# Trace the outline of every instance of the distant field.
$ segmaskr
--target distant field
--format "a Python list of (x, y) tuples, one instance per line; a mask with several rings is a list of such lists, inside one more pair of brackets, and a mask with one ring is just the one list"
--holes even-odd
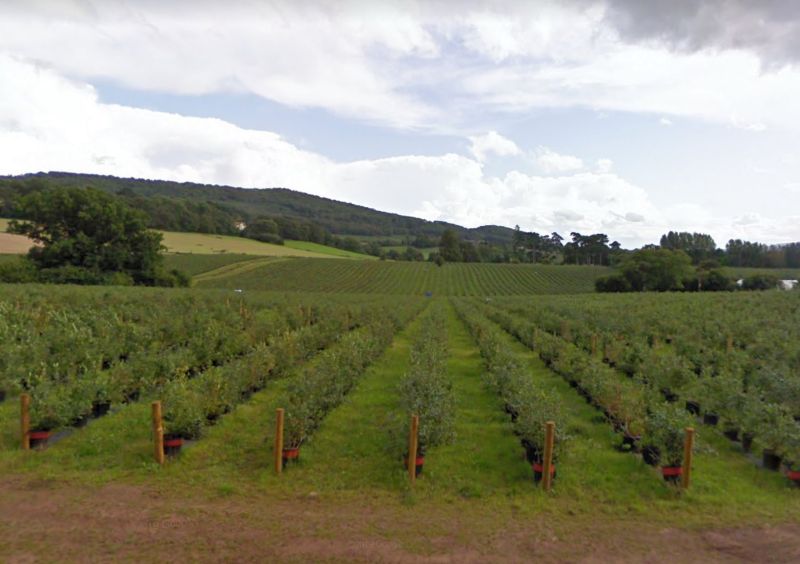
[(383, 261), (350, 261), (311, 259), (293, 259), (261, 265), (241, 271), (235, 270), (228, 276), (216, 276), (207, 280), (197, 280), (197, 286), (285, 291), (345, 293), (368, 293), (406, 295), (422, 295), (429, 291), (434, 295), (471, 296), (582, 293), (594, 291), (594, 279), (611, 271), (605, 267), (493, 264), (447, 264), (439, 268), (435, 264)]
[(194, 233), (170, 232), (159, 231), (164, 236), (163, 243), (171, 253), (180, 253), (212, 254), (223, 253), (243, 254), (261, 256), (327, 257), (331, 255), (290, 248), (285, 246), (269, 244), (245, 238), (229, 236)]
[(284, 246), (289, 248), (307, 251), (328, 256), (369, 260), (377, 260), (377, 257), (360, 253), (350, 251), (306, 241), (285, 240)]
[(190, 254), (165, 254), (165, 266), (169, 269), (178, 269), (191, 276), (193, 276), (243, 261), (253, 260), (256, 256), (243, 254), (228, 254), (226, 253), (213, 255), (209, 254)]
[[(385, 246), (381, 248), (385, 251), (394, 250), (400, 253), (406, 252), (407, 246), (405, 245), (394, 245), (392, 246)], [(429, 256), (431, 252), (438, 251), (438, 247), (431, 247), (427, 248), (416, 249), (422, 253), (426, 260)]]
[(724, 270), (728, 275), (738, 279), (759, 274), (769, 274), (774, 275), (781, 279), (800, 279), (800, 269), (779, 269), (757, 268), (733, 267), (726, 267)]

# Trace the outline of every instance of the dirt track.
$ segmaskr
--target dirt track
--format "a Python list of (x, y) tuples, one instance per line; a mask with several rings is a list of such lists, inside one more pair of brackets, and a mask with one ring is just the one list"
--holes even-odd
[(0, 232), (0, 254), (26, 254), (32, 245), (31, 240), (24, 236)]
[(12, 478), (0, 479), (0, 560), (6, 562), (69, 561), (263, 561), (268, 560), (406, 562), (566, 561), (593, 562), (625, 561), (670, 562), (800, 562), (800, 524), (791, 524), (762, 528), (735, 528), (691, 531), (659, 528), (644, 523), (589, 521), (575, 526), (572, 532), (552, 532), (537, 523), (512, 519), (492, 531), (474, 530), (469, 516), (457, 511), (416, 512), (406, 507), (335, 502), (307, 496), (293, 500), (258, 499), (239, 497), (188, 500), (131, 485), (111, 485), (96, 489)]

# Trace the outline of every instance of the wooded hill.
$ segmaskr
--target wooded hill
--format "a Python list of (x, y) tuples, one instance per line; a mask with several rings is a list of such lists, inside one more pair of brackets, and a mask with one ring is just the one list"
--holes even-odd
[(514, 230), (500, 226), (487, 226), (471, 229), (440, 221), (430, 221), (376, 210), (283, 188), (250, 189), (213, 185), (58, 172), (50, 172), (12, 176), (0, 176), (0, 216), (13, 217), (13, 202), (22, 194), (48, 186), (91, 186), (125, 198), (130, 205), (146, 212), (151, 219), (151, 227), (168, 230), (229, 234), (236, 233), (236, 222), (241, 221), (248, 222), (260, 216), (278, 216), (310, 220), (335, 235), (344, 236), (348, 235), (396, 240), (399, 244), (421, 236), (437, 240), (447, 228), (455, 230), (462, 239), (500, 245), (511, 244)]

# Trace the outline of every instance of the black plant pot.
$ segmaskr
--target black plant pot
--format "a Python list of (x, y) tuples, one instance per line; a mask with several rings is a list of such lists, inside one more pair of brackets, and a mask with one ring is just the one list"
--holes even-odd
[(620, 450), (626, 452), (638, 452), (639, 448), (638, 443), (641, 437), (639, 436), (633, 436), (626, 433), (623, 435), (622, 442), (620, 446)]
[(109, 412), (111, 404), (107, 400), (102, 402), (94, 402), (92, 406), (92, 416), (96, 417), (100, 417), (105, 415)]
[(541, 459), (542, 455), (541, 449), (537, 446), (532, 444), (528, 441), (522, 438), (521, 443), (525, 450), (527, 462), (531, 464)]
[(723, 433), (725, 437), (732, 441), (737, 442), (739, 441), (739, 430), (737, 429), (726, 429)]
[(750, 452), (752, 446), (753, 438), (754, 440), (754, 435), (750, 433), (742, 433), (742, 447), (745, 452)]
[(89, 418), (89, 414), (84, 414), (79, 416), (72, 420), (71, 425), (76, 428), (82, 428), (86, 426), (88, 422)]
[(645, 445), (642, 449), (642, 458), (645, 463), (651, 466), (657, 466), (660, 462), (660, 450), (657, 446), (651, 445)]
[(6, 398), (6, 391), (1, 389), (0, 390), (0, 402), (3, 402)]
[(694, 415), (699, 415), (700, 413), (700, 405), (698, 402), (692, 401), (687, 401), (685, 405), (687, 411)]
[(774, 471), (778, 471), (780, 468), (782, 457), (774, 452), (774, 450), (770, 449), (764, 449), (762, 457), (762, 460), (764, 468), (770, 470)]
[(52, 435), (50, 429), (34, 429), (29, 432), (29, 444), (31, 449), (42, 449), (47, 446), (48, 442)]
[(703, 417), (703, 422), (708, 425), (715, 426), (717, 425), (719, 420), (719, 416), (717, 414), (711, 413), (705, 413)]
[(128, 403), (134, 402), (139, 400), (140, 394), (140, 390), (137, 389), (126, 394), (125, 397), (125, 401)]
[(661, 392), (667, 402), (672, 403), (676, 402), (678, 399), (678, 395), (673, 392), (670, 389), (666, 388), (662, 388)]
[(163, 440), (164, 451), (165, 455), (170, 456), (175, 456), (179, 454), (183, 445), (183, 439), (180, 435), (176, 434), (165, 434)]

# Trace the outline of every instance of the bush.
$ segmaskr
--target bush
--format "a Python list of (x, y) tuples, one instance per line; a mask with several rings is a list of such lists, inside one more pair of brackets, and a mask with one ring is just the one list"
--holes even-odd
[(37, 278), (37, 274), (35, 266), (29, 259), (21, 257), (12, 261), (0, 263), (0, 282), (5, 283), (26, 283), (35, 282)]
[(772, 274), (757, 274), (743, 279), (742, 288), (746, 290), (754, 290), (758, 291), (775, 289), (778, 287), (779, 281), (778, 277)]
[(681, 466), (683, 461), (683, 455), (685, 432), (685, 428), (692, 425), (692, 419), (681, 405), (673, 403), (662, 403), (651, 407), (645, 426), (646, 440), (647, 444), (655, 446), (660, 450), (662, 466)]
[(631, 292), (632, 288), (626, 277), (620, 274), (616, 274), (610, 276), (598, 278), (595, 282), (595, 288), (597, 292), (610, 293)]

